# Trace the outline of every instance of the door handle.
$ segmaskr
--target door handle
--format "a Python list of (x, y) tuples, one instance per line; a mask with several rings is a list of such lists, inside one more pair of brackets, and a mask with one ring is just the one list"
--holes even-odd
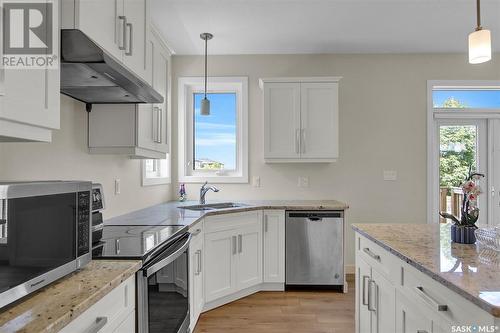
[(435, 310), (439, 312), (443, 312), (448, 310), (448, 306), (444, 304), (440, 304), (436, 301), (424, 291), (424, 287), (419, 286), (415, 288), (416, 293), (422, 298), (429, 304), (432, 305)]
[(362, 305), (368, 305), (368, 303), (366, 295), (367, 288), (366, 287), (366, 281), (369, 280), (369, 276), (364, 275), (362, 281)]
[[(374, 280), (370, 279), (368, 283), (368, 310), (374, 312), (378, 311), (376, 305), (374, 308), (373, 303), (377, 304), (378, 302), (378, 287)], [(372, 292), (372, 286), (376, 287), (375, 288), (375, 299), (371, 296)]]
[(239, 243), (238, 252), (241, 253), (242, 253), (242, 236), (240, 233), (238, 236), (238, 245)]
[(364, 248), (363, 251), (364, 252), (374, 259), (375, 260), (380, 261), (381, 259), (381, 257), (373, 252), (368, 248)]
[(134, 55), (133, 54), (133, 24), (128, 22), (126, 22), (125, 26), (129, 28), (129, 33), (128, 46), (125, 48), (129, 49), (125, 52), (125, 55), (130, 56)]
[(118, 44), (119, 50), (125, 50), (126, 48), (125, 44), (126, 42), (126, 24), (127, 24), (125, 16), (120, 15), (119, 17), (118, 15), (118, 19), (122, 21), (122, 27), (121, 25), (122, 30), (121, 37), (121, 45), (119, 39)]
[(232, 236), (232, 253), (234, 256), (237, 252), (237, 240), (236, 236)]
[(106, 317), (97, 317), (94, 323), (91, 324), (91, 326), (84, 330), (83, 333), (97, 333), (107, 324), (108, 320), (108, 318)]
[(295, 150), (296, 154), (299, 154), (300, 152), (300, 129), (296, 129), (295, 136)]

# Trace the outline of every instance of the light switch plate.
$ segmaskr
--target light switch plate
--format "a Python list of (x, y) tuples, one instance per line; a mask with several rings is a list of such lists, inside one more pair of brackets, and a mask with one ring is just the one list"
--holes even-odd
[(304, 188), (309, 187), (309, 178), (306, 176), (299, 176), (298, 179), (298, 187)]
[(397, 179), (397, 171), (393, 170), (384, 170), (383, 173), (383, 177), (384, 181), (396, 181)]
[(115, 179), (115, 195), (119, 195), (121, 192), (121, 184), (120, 179)]

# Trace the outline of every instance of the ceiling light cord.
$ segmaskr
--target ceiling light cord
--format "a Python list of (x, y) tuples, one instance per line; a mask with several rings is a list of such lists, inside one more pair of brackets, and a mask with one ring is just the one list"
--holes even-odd
[(482, 30), (481, 23), (481, 13), (480, 0), (476, 0), (477, 14), (477, 24), (476, 31)]
[(207, 94), (207, 75), (208, 77), (207, 68), (207, 49), (208, 39), (209, 38), (205, 37), (205, 70), (204, 87), (204, 96), (206, 100)]

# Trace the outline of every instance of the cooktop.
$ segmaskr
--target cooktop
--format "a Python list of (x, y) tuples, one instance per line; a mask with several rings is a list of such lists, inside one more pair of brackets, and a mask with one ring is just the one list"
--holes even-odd
[(161, 249), (164, 244), (166, 244), (177, 235), (186, 232), (189, 227), (182, 225), (166, 225), (152, 226), (130, 225), (124, 226), (110, 225), (105, 225), (103, 229), (103, 235), (100, 246), (93, 251), (93, 258), (107, 258), (140, 259), (144, 260)]

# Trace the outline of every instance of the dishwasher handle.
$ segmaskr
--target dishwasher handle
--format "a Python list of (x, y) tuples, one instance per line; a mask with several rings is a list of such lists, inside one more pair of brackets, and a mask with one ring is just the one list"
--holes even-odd
[(339, 218), (343, 218), (343, 212), (341, 211), (291, 211), (287, 212), (287, 217), (294, 218), (304, 218), (313, 221), (319, 221), (323, 219)]

